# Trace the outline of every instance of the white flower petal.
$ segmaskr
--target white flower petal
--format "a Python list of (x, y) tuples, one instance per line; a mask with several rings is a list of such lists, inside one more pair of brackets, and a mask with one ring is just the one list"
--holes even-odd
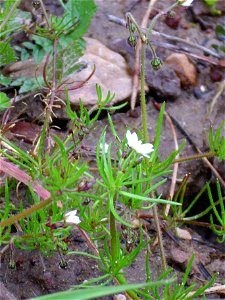
[(81, 221), (77, 215), (76, 217), (77, 211), (78, 210), (74, 210), (69, 212), (68, 211), (65, 215), (64, 214), (66, 223), (68, 223), (79, 224)]
[(144, 144), (143, 143), (140, 147), (141, 152), (142, 154), (146, 153), (150, 153), (154, 151), (153, 146), (152, 144), (148, 143)]
[(194, 0), (185, 0), (187, 1), (182, 0), (184, 1), (179, 1), (179, 4), (183, 6), (186, 6), (187, 7), (191, 5)]
[(104, 143), (100, 143), (100, 149), (103, 150), (103, 148), (106, 154), (108, 151), (109, 145), (106, 143), (102, 144)]
[(127, 142), (128, 140), (128, 145), (132, 148), (134, 148), (136, 144), (136, 143), (140, 142), (138, 140), (138, 137), (136, 133), (134, 133), (136, 132), (132, 133), (128, 130), (126, 134)]
[(132, 133), (128, 130), (126, 134), (127, 142), (128, 142), (128, 146), (135, 150), (138, 153), (148, 158), (151, 157), (147, 154), (154, 151), (153, 145), (149, 143), (143, 144), (142, 145), (142, 141), (138, 140), (138, 137), (136, 133)]
[(72, 215), (70, 214), (76, 215), (77, 214), (77, 210), (74, 210), (70, 211), (66, 213), (65, 212), (65, 217)]

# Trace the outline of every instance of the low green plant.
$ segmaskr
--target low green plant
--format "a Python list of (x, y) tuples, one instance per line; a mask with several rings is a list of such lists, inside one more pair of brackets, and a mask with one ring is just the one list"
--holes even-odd
[(223, 200), (220, 184), (218, 180), (217, 180), (216, 184), (217, 188), (217, 192), (218, 194), (220, 211), (216, 208), (216, 204), (213, 199), (213, 198), (209, 184), (207, 184), (207, 189), (210, 202), (211, 206), (217, 221), (221, 227), (220, 229), (217, 229), (218, 225), (217, 227), (214, 222), (213, 216), (211, 213), (210, 218), (210, 222), (212, 231), (218, 236), (217, 241), (221, 243), (223, 243), (225, 240), (225, 217), (224, 198)]
[[(207, 214), (212, 210), (214, 205), (218, 205), (220, 200), (212, 203), (212, 197), (210, 197), (210, 206), (199, 214), (192, 216), (187, 216), (191, 210), (203, 194), (207, 191), (209, 191), (209, 185), (210, 184), (206, 183), (199, 192), (189, 204), (186, 208), (184, 202), (186, 189), (188, 184), (189, 175), (186, 175), (183, 179), (174, 197), (174, 201), (181, 204), (181, 205), (175, 208), (171, 206), (172, 215), (173, 220), (177, 220), (192, 221), (201, 218)], [(213, 130), (212, 125), (209, 130), (208, 141), (210, 151), (205, 153), (193, 155), (195, 156), (185, 157), (184, 160), (197, 159), (201, 157), (217, 157), (218, 160), (223, 161), (225, 158), (224, 153), (225, 155), (225, 148), (224, 127), (224, 122), (223, 120), (216, 130)], [(218, 185), (218, 181), (217, 184), (218, 196), (222, 193), (219, 194)], [(183, 159), (179, 159), (175, 162), (183, 161)], [(170, 217), (167, 218), (170, 219)]]
[[(162, 298), (166, 300), (180, 300), (184, 299), (187, 300), (196, 299), (198, 296), (203, 295), (205, 290), (213, 284), (216, 278), (217, 274), (214, 275), (208, 283), (199, 288), (195, 291), (192, 291), (196, 288), (196, 283), (192, 283), (188, 285), (187, 283), (194, 260), (195, 256), (193, 255), (192, 255), (188, 263), (183, 276), (180, 283), (178, 280), (174, 280), (173, 282), (169, 284), (165, 284), (165, 288), (164, 286), (162, 291), (161, 287), (157, 287), (152, 288), (152, 297), (146, 298), (147, 299), (161, 300)], [(158, 279), (160, 281), (168, 276), (168, 274), (173, 270), (169, 269), (164, 273), (163, 274), (162, 273)]]

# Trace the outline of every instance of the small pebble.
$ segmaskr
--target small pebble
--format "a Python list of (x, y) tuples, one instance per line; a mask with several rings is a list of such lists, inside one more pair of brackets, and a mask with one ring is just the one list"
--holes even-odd
[(184, 229), (183, 229), (176, 227), (175, 229), (175, 233), (178, 238), (186, 240), (191, 240), (192, 238), (192, 237), (188, 230)]
[(133, 227), (135, 228), (139, 228), (140, 226), (140, 221), (138, 219), (134, 219), (132, 222)]
[(196, 99), (201, 99), (203, 94), (203, 93), (199, 87), (195, 87), (193, 91), (194, 93), (194, 97), (195, 95)]
[(113, 300), (126, 300), (126, 296), (122, 294), (117, 294), (119, 295), (114, 295)]

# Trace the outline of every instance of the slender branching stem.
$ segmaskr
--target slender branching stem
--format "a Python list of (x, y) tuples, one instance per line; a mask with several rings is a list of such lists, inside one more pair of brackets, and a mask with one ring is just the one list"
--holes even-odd
[(65, 268), (69, 265), (68, 264), (65, 259), (62, 252), (61, 248), (57, 245), (57, 247), (56, 248), (60, 259), (60, 263), (59, 264), (61, 268)]
[(0, 222), (0, 227), (5, 227), (10, 225), (24, 218), (41, 209), (45, 207), (51, 203), (53, 199), (51, 197), (37, 204), (32, 206), (32, 207), (26, 209), (19, 213), (8, 218), (7, 219)]
[[(146, 47), (146, 43), (143, 43), (142, 47), (141, 62), (141, 74), (140, 72), (141, 80), (141, 101), (142, 121), (142, 122), (144, 142), (147, 143), (149, 139), (148, 135), (147, 124), (147, 109), (146, 105), (145, 88), (145, 67)], [(158, 214), (157, 206), (156, 204), (153, 208), (154, 219), (155, 221), (158, 239), (159, 243), (160, 251), (161, 256), (162, 266), (165, 271), (166, 268), (166, 261), (164, 249), (163, 244), (162, 235), (159, 221)]]
[(153, 208), (153, 213), (156, 227), (158, 239), (159, 246), (160, 250), (160, 254), (162, 263), (163, 270), (165, 271), (167, 267), (166, 262), (166, 260), (164, 248), (163, 244), (162, 233), (160, 225), (158, 213), (158, 209), (157, 205), (154, 205)]
[(138, 24), (135, 19), (132, 15), (131, 13), (127, 13), (126, 15), (126, 19), (131, 21), (134, 26), (136, 27), (138, 34), (144, 44), (146, 41), (146, 39), (145, 34), (143, 34)]
[[(53, 42), (53, 60), (52, 64), (53, 70), (52, 78), (50, 102), (48, 108), (47, 107), (46, 119), (49, 125), (49, 122), (50, 124), (52, 119), (51, 116), (53, 113), (53, 108), (55, 97), (56, 90), (57, 84), (56, 74), (56, 70), (57, 52), (58, 38), (55, 38)], [(47, 130), (49, 130), (49, 126), (46, 126)]]
[(159, 12), (152, 20), (148, 29), (147, 30), (146, 35), (146, 39), (148, 39), (150, 35), (151, 34), (154, 27), (156, 23), (159, 18), (167, 13), (177, 6), (178, 4), (179, 3), (175, 2), (164, 11)]
[[(127, 282), (125, 278), (122, 274), (118, 274), (116, 277), (116, 279), (119, 283), (119, 284), (123, 285), (127, 284)], [(135, 292), (136, 291), (133, 291), (129, 290), (131, 291), (126, 291), (126, 292), (130, 298), (128, 299), (137, 300), (141, 300), (137, 295)]]
[(185, 157), (177, 159), (176, 159), (173, 161), (173, 165), (174, 163), (178, 163), (190, 161), (198, 159), (200, 159), (208, 157), (212, 157), (216, 156), (216, 154), (212, 152), (204, 152), (206, 153), (201, 153)]
[[(88, 244), (93, 251), (96, 256), (99, 256), (99, 252), (97, 248), (87, 234), (87, 233), (78, 226), (77, 227)], [(119, 273), (114, 278), (115, 282), (118, 284), (127, 284), (127, 282), (123, 274)], [(136, 300), (140, 300), (140, 299), (134, 291), (126, 291), (126, 292), (129, 296), (132, 299)], [(114, 224), (115, 222), (115, 218), (113, 215), (114, 219)]]
[[(210, 55), (220, 59), (224, 57), (220, 54), (214, 51), (213, 50), (198, 44), (190, 41), (186, 39), (183, 39), (179, 37), (173, 35), (169, 35), (165, 33), (152, 30), (152, 35), (156, 37), (161, 37), (172, 42), (181, 43), (185, 45), (189, 46), (194, 49), (198, 49)], [(113, 15), (109, 15), (107, 16), (109, 20), (110, 21), (121, 26), (126, 27), (126, 23), (127, 24), (125, 20), (117, 17)], [(146, 28), (140, 28), (141, 32), (144, 34), (146, 34)], [(160, 45), (164, 47), (162, 42)], [(170, 44), (169, 44), (170, 46), (172, 45)]]
[(53, 46), (53, 66), (52, 83), (51, 93), (50, 106), (50, 112), (52, 109), (53, 103), (54, 103), (56, 88), (57, 83), (56, 74), (56, 67), (57, 53), (57, 49), (58, 39), (56, 39), (58, 38), (54, 39)]
[(41, 8), (43, 12), (44, 16), (45, 17), (48, 29), (51, 29), (51, 27), (48, 17), (44, 4), (42, 0), (40, 0)]
[[(141, 70), (140, 74), (141, 84), (141, 101), (142, 121), (143, 137), (144, 143), (147, 143), (149, 139), (148, 135), (147, 122), (147, 109), (146, 105), (145, 88), (145, 66), (146, 48), (146, 44), (150, 45), (150, 49), (152, 50), (153, 58), (157, 58), (156, 52), (155, 51), (153, 47), (147, 37), (148, 37), (158, 17), (154, 19), (149, 28), (147, 32), (148, 35), (145, 36), (142, 32), (139, 26), (133, 16), (129, 13), (126, 15), (128, 22), (131, 21), (136, 28), (140, 37), (142, 42), (141, 63)], [(162, 265), (162, 266), (165, 271), (166, 267), (166, 261), (164, 249), (163, 244), (162, 235), (159, 220), (157, 206), (156, 204), (153, 208), (154, 217), (156, 225), (157, 233), (159, 243)]]
[(114, 262), (116, 261), (117, 257), (117, 237), (116, 224), (115, 217), (111, 211), (110, 212), (110, 228), (111, 244), (111, 255)]
[(148, 138), (147, 119), (147, 111), (145, 93), (145, 61), (146, 49), (146, 45), (147, 44), (143, 43), (141, 51), (141, 71), (140, 75), (141, 77), (141, 103), (142, 121), (143, 135), (144, 139), (144, 143), (146, 143), (148, 142)]

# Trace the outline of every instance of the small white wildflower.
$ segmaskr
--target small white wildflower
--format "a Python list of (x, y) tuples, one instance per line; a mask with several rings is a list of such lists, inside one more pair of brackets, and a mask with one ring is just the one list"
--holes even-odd
[(64, 215), (65, 217), (66, 224), (67, 223), (72, 223), (77, 225), (78, 224), (81, 222), (80, 218), (75, 214), (77, 214), (77, 210), (73, 210), (68, 212)]
[[(103, 143), (100, 143), (100, 149), (103, 150), (106, 153), (108, 152), (109, 145), (106, 143), (103, 144)], [(103, 150), (104, 149), (104, 150)]]
[(127, 141), (129, 146), (130, 147), (136, 151), (138, 153), (148, 158), (151, 157), (147, 154), (154, 151), (153, 145), (149, 143), (143, 144), (142, 145), (142, 141), (138, 140), (138, 137), (136, 133), (132, 133), (128, 130), (126, 134)]
[(191, 5), (194, 0), (182, 0), (178, 1), (179, 4), (183, 6), (186, 6), (187, 7)]

